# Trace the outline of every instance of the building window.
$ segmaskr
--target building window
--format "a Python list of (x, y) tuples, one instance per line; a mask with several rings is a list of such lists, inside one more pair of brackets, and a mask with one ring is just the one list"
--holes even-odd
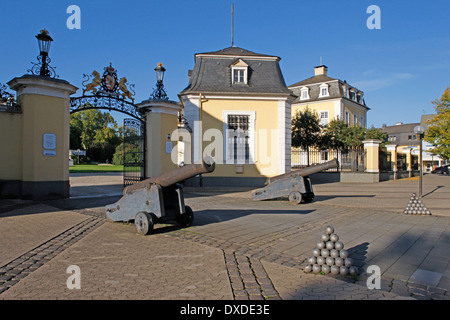
[(241, 69), (234, 69), (233, 72), (233, 83), (245, 83), (244, 78), (244, 76), (245, 70)]
[(248, 80), (248, 64), (246, 63), (241, 59), (239, 59), (229, 67), (231, 67), (231, 75), (232, 79), (231, 80), (232, 84), (247, 84)]
[(242, 111), (243, 112), (224, 111), (224, 125), (226, 141), (224, 148), (225, 148), (225, 163), (230, 164), (244, 164), (253, 163), (253, 156), (254, 150), (253, 151), (254, 138), (254, 125), (255, 113)]
[(309, 95), (309, 89), (307, 87), (303, 87), (301, 90), (300, 100), (301, 98), (301, 100), (305, 100), (310, 98)]
[(328, 111), (321, 111), (319, 114), (319, 125), (324, 126), (328, 125), (329, 121)]
[(354, 115), (354, 120), (353, 118), (354, 122), (353, 120), (355, 127), (358, 123), (358, 119), (357, 115)]
[(365, 125), (364, 121), (364, 117), (360, 117), (360, 122), (362, 127), (366, 126)]
[(320, 152), (320, 161), (328, 161), (328, 150), (323, 150), (321, 151)]
[(329, 94), (328, 85), (326, 84), (321, 84), (319, 87), (319, 97), (325, 97), (329, 96)]
[(388, 138), (388, 141), (393, 142), (397, 140), (397, 137), (395, 136), (390, 135)]
[(345, 121), (348, 125), (349, 123), (349, 112), (347, 111), (345, 111)]

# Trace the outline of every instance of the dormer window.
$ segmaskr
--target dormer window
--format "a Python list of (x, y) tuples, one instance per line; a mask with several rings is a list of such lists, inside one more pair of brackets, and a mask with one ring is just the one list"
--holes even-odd
[(232, 79), (231, 80), (232, 84), (247, 84), (248, 76), (248, 64), (246, 63), (241, 59), (240, 59), (234, 63), (230, 66), (231, 68), (231, 75)]
[(301, 89), (300, 100), (305, 100), (310, 99), (309, 95), (309, 91), (308, 87), (302, 87)]
[(328, 84), (324, 84), (326, 83), (319, 85), (319, 97), (328, 97), (329, 95), (329, 89), (328, 91), (329, 87)]

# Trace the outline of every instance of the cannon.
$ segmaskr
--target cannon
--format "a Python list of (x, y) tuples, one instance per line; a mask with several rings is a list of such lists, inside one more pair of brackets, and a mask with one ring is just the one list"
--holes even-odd
[(266, 179), (265, 187), (253, 191), (252, 196), (253, 200), (266, 200), (278, 198), (288, 197), (289, 201), (299, 204), (303, 201), (306, 202), (312, 202), (314, 199), (314, 195), (310, 177), (308, 175), (326, 170), (330, 168), (334, 168), (339, 166), (337, 159), (334, 159), (325, 163), (314, 165), (303, 169), (295, 170), (290, 172)]
[(108, 221), (121, 222), (128, 222), (134, 220), (136, 231), (140, 234), (147, 235), (151, 233), (155, 224), (159, 222), (171, 221), (175, 221), (183, 228), (188, 227), (192, 224), (194, 217), (192, 209), (184, 204), (184, 198), (182, 181), (200, 174), (213, 172), (215, 168), (215, 164), (212, 158), (206, 158), (199, 164), (190, 164), (139, 182), (124, 189), (122, 198), (116, 203), (106, 206), (106, 218)]

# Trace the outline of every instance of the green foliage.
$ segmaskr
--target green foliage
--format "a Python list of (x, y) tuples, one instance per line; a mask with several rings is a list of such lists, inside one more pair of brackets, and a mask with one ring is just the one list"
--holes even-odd
[(123, 141), (123, 135), (126, 130), (122, 126), (118, 126), (111, 114), (106, 112), (102, 113), (100, 110), (94, 109), (73, 113), (70, 118), (70, 148), (86, 150), (87, 157), (90, 161), (103, 162), (112, 162), (116, 147)]
[[(141, 161), (141, 157), (140, 148), (141, 147), (136, 144), (130, 143), (126, 143), (125, 145), (125, 149), (126, 155), (125, 162), (129, 164), (130, 163), (137, 163)], [(123, 165), (124, 163), (124, 143), (122, 142), (116, 147), (115, 152), (112, 159), (113, 164), (118, 165)]]
[(319, 116), (315, 110), (311, 110), (307, 107), (304, 111), (298, 111), (295, 115), (291, 122), (292, 128), (292, 146), (296, 147), (300, 147), (308, 152), (308, 166), (309, 164), (309, 151), (310, 147), (320, 147), (320, 141), (321, 127), (319, 124)]
[(433, 119), (429, 120), (428, 125), (428, 129), (424, 139), (425, 140), (433, 144), (435, 147), (429, 150), (432, 154), (437, 155), (441, 157), (445, 160), (450, 159), (450, 90), (448, 87), (442, 96), (440, 100), (436, 100), (432, 102), (435, 106), (437, 114)]
[(386, 146), (386, 142), (388, 139), (388, 135), (380, 129), (372, 126), (372, 127), (366, 130), (366, 134), (365, 139), (368, 140), (380, 140), (381, 142), (380, 147), (383, 148)]

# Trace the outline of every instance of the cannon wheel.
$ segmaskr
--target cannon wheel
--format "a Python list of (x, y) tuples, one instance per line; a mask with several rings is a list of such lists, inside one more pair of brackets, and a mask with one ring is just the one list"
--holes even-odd
[(185, 206), (185, 213), (183, 214), (179, 214), (176, 219), (177, 223), (183, 228), (185, 228), (191, 226), (193, 222), (194, 218), (193, 210), (188, 206)]
[(151, 214), (147, 212), (138, 212), (135, 219), (135, 224), (136, 230), (139, 234), (146, 235), (150, 234), (152, 231), (154, 226), (154, 222), (153, 218)]
[(300, 192), (295, 191), (290, 193), (288, 199), (289, 197), (289, 201), (295, 203), (300, 204), (302, 200), (302, 196)]

